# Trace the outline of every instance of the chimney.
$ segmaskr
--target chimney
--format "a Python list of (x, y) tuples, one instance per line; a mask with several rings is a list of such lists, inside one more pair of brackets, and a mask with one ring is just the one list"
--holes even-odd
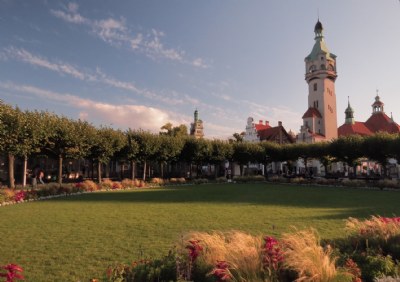
[(262, 124), (264, 122), (261, 120), (259, 120), (259, 124)]
[(282, 126), (282, 121), (278, 121), (278, 126)]
[(269, 125), (269, 121), (266, 120), (265, 123), (265, 125)]

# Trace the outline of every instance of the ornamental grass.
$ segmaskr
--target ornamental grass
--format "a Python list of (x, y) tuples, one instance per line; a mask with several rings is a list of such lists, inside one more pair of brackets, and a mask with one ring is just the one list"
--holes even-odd
[(208, 265), (216, 265), (220, 262), (226, 262), (229, 266), (229, 270), (237, 281), (264, 281), (262, 277), (262, 267), (263, 263), (262, 258), (262, 238), (259, 236), (254, 236), (238, 231), (231, 231), (229, 232), (215, 232), (211, 233), (199, 232), (192, 232), (187, 234), (183, 237), (183, 241), (185, 242), (193, 240), (197, 240), (202, 247), (201, 259)]
[(350, 217), (346, 220), (346, 230), (354, 237), (364, 239), (370, 239), (387, 240), (396, 236), (400, 236), (400, 217), (394, 217), (392, 218), (376, 216), (371, 216), (371, 219), (361, 220)]
[(329, 282), (334, 280), (338, 274), (335, 264), (335, 259), (332, 255), (332, 250), (329, 246), (326, 248), (321, 247), (319, 241), (319, 237), (314, 229), (308, 229), (310, 230), (295, 231), (297, 232), (283, 234), (282, 239), (282, 243), (284, 247), (284, 262), (285, 266), (296, 271), (299, 278), (295, 281), (316, 282)]

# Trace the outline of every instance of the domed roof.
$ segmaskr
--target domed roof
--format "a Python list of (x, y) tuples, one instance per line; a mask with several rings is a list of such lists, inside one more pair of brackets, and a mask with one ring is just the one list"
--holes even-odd
[(315, 32), (324, 30), (323, 29), (322, 23), (318, 20), (315, 26), (314, 31)]

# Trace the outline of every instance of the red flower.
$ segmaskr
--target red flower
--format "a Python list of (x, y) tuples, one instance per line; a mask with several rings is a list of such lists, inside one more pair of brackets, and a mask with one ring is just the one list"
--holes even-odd
[(218, 282), (225, 281), (229, 281), (233, 278), (229, 270), (229, 265), (227, 262), (223, 261), (218, 261), (216, 265), (216, 266), (211, 273), (213, 275), (219, 280), (217, 280)]
[(189, 257), (193, 263), (200, 254), (203, 249), (203, 247), (199, 245), (199, 241), (197, 240), (189, 240), (190, 245), (189, 243), (186, 247), (187, 250), (188, 248), (189, 253)]
[(4, 277), (6, 278), (6, 282), (14, 282), (15, 278), (16, 279), (24, 280), (25, 279), (23, 275), (16, 273), (19, 272), (23, 272), (23, 268), (15, 264), (8, 264), (8, 265), (1, 267), (3, 269), (7, 271), (7, 273), (0, 273), (0, 277)]
[(268, 236), (267, 235), (264, 239), (265, 243), (263, 252), (264, 252), (263, 260), (264, 268), (276, 271), (279, 269), (284, 258), (282, 253), (279, 247), (278, 242), (275, 238)]

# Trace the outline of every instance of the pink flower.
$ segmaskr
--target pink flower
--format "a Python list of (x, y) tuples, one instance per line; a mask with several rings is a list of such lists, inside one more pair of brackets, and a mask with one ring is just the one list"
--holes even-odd
[(19, 202), (25, 199), (26, 193), (26, 192), (22, 190), (18, 192), (14, 195), (14, 200), (17, 202)]
[(267, 269), (275, 271), (279, 270), (280, 266), (284, 259), (283, 254), (280, 249), (279, 246), (278, 242), (275, 238), (268, 236), (267, 235), (264, 239), (265, 243), (263, 253), (264, 253), (263, 260), (264, 268)]
[(227, 262), (223, 261), (218, 261), (215, 268), (213, 270), (210, 274), (214, 275), (218, 280), (217, 280), (218, 282), (225, 281), (229, 281), (233, 278), (229, 270), (229, 265)]
[(190, 245), (189, 243), (186, 247), (187, 250), (188, 248), (189, 253), (189, 257), (193, 263), (200, 254), (203, 249), (203, 247), (199, 245), (199, 241), (197, 240), (189, 240)]
[(23, 272), (23, 268), (15, 264), (9, 264), (5, 266), (0, 267), (3, 269), (7, 271), (7, 273), (0, 273), (0, 277), (4, 277), (6, 278), (6, 282), (14, 282), (15, 278), (16, 279), (24, 280), (25, 279), (23, 275), (16, 273), (19, 272)]

